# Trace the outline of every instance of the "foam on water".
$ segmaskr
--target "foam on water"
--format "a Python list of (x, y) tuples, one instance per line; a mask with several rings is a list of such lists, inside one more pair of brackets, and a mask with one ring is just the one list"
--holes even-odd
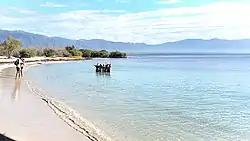
[(77, 112), (61, 101), (57, 100), (52, 97), (50, 97), (43, 91), (38, 87), (31, 81), (30, 80), (26, 80), (27, 85), (28, 83), (28, 88), (35, 94), (39, 96), (45, 102), (46, 102), (49, 107), (64, 121), (70, 126), (87, 137), (92, 141), (111, 141), (112, 139), (103, 131), (98, 128), (92, 123), (83, 117)]

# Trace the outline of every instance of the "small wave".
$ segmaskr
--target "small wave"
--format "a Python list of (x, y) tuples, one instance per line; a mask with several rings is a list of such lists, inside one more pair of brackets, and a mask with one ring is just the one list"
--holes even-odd
[(35, 94), (39, 96), (45, 102), (46, 102), (49, 107), (65, 122), (70, 126), (77, 131), (81, 133), (87, 137), (92, 141), (111, 141), (111, 138), (103, 131), (99, 129), (93, 124), (82, 117), (81, 115), (71, 108), (64, 103), (53, 98), (48, 96), (48, 95), (41, 91), (40, 92), (36, 86), (35, 88), (35, 84), (28, 80), (26, 80), (27, 85), (28, 83), (28, 88)]

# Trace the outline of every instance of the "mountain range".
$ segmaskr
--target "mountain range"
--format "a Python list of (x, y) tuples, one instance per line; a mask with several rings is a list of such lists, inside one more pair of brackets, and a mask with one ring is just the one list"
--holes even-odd
[(0, 42), (2, 42), (8, 38), (8, 36), (11, 36), (18, 40), (22, 41), (22, 47), (31, 48), (62, 48), (69, 45), (73, 45), (78, 48), (86, 48), (96, 50), (100, 50), (104, 49), (110, 51), (118, 50), (128, 52), (142, 52), (169, 53), (167, 52), (174, 53), (250, 53), (250, 39), (232, 40), (212, 39), (208, 40), (198, 39), (189, 39), (173, 42), (167, 42), (162, 44), (154, 45), (150, 45), (143, 43), (134, 43), (116, 42), (108, 41), (100, 39), (84, 40), (86, 39), (75, 40), (58, 37), (50, 37), (42, 35), (21, 31), (16, 31), (0, 30)]

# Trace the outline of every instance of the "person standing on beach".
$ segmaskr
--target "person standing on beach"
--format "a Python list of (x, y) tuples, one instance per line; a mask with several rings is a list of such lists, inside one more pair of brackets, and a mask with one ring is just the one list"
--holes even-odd
[(24, 59), (20, 57), (20, 59), (23, 61), (20, 63), (21, 71), (21, 75), (23, 78), (23, 74), (24, 64)]
[(24, 66), (24, 63), (21, 58), (20, 56), (14, 63), (16, 67), (16, 78), (19, 77), (20, 79), (22, 72), (21, 73), (21, 68), (22, 64), (21, 66), (22, 62)]

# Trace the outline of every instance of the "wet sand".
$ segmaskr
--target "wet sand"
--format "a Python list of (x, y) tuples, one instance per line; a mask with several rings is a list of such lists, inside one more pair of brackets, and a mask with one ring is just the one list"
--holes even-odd
[(15, 68), (9, 68), (2, 70), (0, 65), (0, 115), (0, 134), (3, 134), (15, 140), (20, 141), (72, 141), (89, 141), (89, 139), (80, 133), (76, 131), (70, 127), (59, 118), (57, 116), (40, 98), (32, 93), (27, 87), (26, 83), (22, 80), (14, 80)]

